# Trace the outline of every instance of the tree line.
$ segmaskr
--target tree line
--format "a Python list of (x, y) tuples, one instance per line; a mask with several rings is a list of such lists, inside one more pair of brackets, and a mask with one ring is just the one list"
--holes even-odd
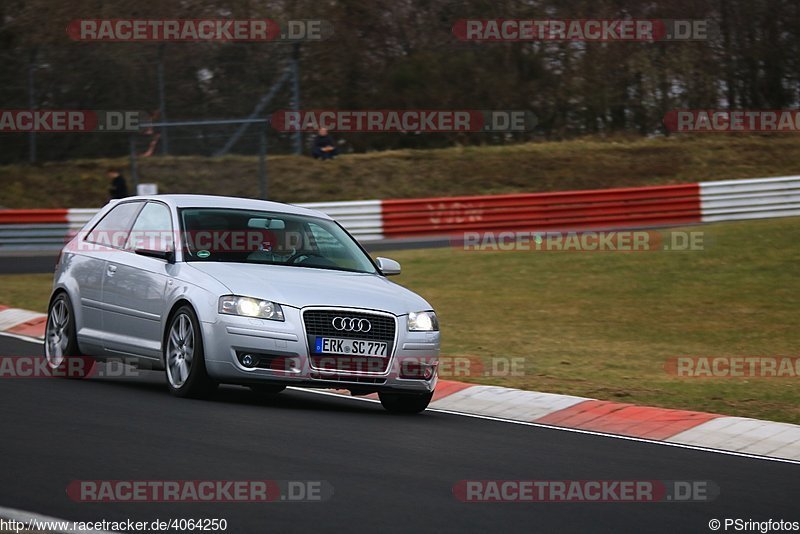
[[(588, 135), (664, 135), (663, 114), (675, 108), (715, 108), (772, 109), (796, 107), (800, 94), (800, 3), (792, 0), (652, 0), (332, 0), (325, 2), (306, 0), (185, 0), (177, 3), (148, 0), (5, 0), (0, 3), (0, 108), (157, 110), (160, 106), (158, 68), (163, 67), (165, 109), (169, 120), (247, 117), (288, 66), (294, 49), (285, 43), (106, 43), (70, 41), (65, 29), (71, 20), (86, 18), (268, 18), (273, 20), (320, 19), (330, 22), (334, 33), (326, 41), (301, 43), (298, 51), (301, 109), (525, 109), (537, 115), (535, 130), (516, 134), (342, 134), (347, 150), (362, 151), (409, 147), (428, 148), (464, 144), (497, 144)], [(720, 34), (707, 41), (665, 42), (462, 42), (452, 34), (453, 23), (464, 18), (569, 19), (601, 18), (702, 19), (713, 21)], [(107, 133), (55, 134), (36, 135), (38, 160), (121, 156), (130, 150), (128, 135)], [(169, 132), (171, 154), (211, 154), (227, 141), (235, 127), (177, 128)], [(29, 160), (29, 135), (2, 132), (2, 163)], [(251, 126), (232, 151), (253, 154), (258, 150), (259, 127)], [(290, 152), (291, 135), (268, 130), (269, 153)], [(291, 85), (285, 83), (262, 114), (292, 106)], [(136, 150), (145, 151), (153, 136), (136, 135)]]

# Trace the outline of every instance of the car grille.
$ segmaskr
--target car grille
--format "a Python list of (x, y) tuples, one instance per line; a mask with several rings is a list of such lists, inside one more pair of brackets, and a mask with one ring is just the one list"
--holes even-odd
[[(306, 332), (310, 336), (320, 336), (364, 340), (381, 341), (393, 343), (395, 335), (395, 319), (388, 316), (359, 312), (328, 310), (310, 310), (305, 312), (303, 316)], [(336, 330), (331, 323), (336, 317), (340, 317), (369, 320), (372, 326), (369, 332), (351, 332)]]
[[(350, 339), (387, 342), (387, 357), (369, 357), (310, 353), (311, 367), (324, 370), (366, 373), (384, 373), (388, 367), (393, 352), (396, 322), (393, 317), (371, 313), (342, 310), (309, 310), (304, 312), (303, 317), (309, 347), (314, 348), (316, 336)], [(333, 327), (332, 322), (337, 317), (360, 319), (367, 319), (371, 325), (371, 329), (367, 332), (355, 332), (338, 330)]]

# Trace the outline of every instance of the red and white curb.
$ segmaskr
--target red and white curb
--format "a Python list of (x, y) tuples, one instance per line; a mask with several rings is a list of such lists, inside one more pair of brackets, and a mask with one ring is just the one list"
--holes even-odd
[[(788, 460), (800, 461), (800, 425), (691, 411), (642, 406), (567, 395), (520, 390), (496, 386), (487, 386), (454, 381), (440, 380), (430, 407), (437, 410), (610, 434)], [(0, 332), (25, 338), (42, 340), (44, 336), (46, 315), (21, 309), (0, 306)], [(366, 397), (377, 399), (375, 394)]]
[(40, 339), (44, 339), (45, 325), (47, 318), (45, 314), (40, 313), (17, 308), (11, 308), (0, 305), (0, 332), (11, 334), (18, 336)]
[(563, 395), (519, 390), (494, 386), (483, 386), (456, 382), (440, 381), (431, 408), (547, 425), (605, 433), (760, 456), (800, 461), (800, 425), (691, 411), (642, 406)]

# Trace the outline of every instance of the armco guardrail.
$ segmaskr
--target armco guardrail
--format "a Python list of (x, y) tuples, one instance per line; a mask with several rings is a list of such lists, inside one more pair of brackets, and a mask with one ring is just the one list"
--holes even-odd
[(703, 222), (794, 216), (800, 215), (800, 175), (777, 178), (721, 181), (700, 183), (702, 218)]
[(382, 200), (368, 200), (366, 201), (353, 201), (310, 203), (297, 204), (304, 207), (324, 212), (335, 219), (360, 241), (368, 241), (379, 240), (383, 238), (382, 208)]
[[(338, 220), (359, 240), (365, 242), (387, 238), (418, 237), (453, 234), (468, 231), (547, 230), (647, 227), (800, 215), (800, 176), (723, 181), (667, 186), (544, 193), (419, 199), (379, 200), (308, 203), (300, 205), (327, 213)], [(64, 209), (60, 210), (0, 210), (0, 250), (53, 250), (62, 247), (69, 231), (77, 231), (96, 213), (96, 209)]]
[(405, 237), (419, 235), (434, 235), (465, 231), (496, 231), (520, 229), (569, 229), (635, 227), (695, 223), (701, 220), (700, 200), (698, 183), (685, 185), (513, 195), (463, 197), (436, 199), (386, 200), (383, 205), (384, 233), (385, 237)]

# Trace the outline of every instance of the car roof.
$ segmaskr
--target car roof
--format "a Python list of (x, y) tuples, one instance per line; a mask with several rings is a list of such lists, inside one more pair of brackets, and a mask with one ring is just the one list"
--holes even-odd
[(164, 202), (176, 208), (222, 208), (258, 210), (297, 215), (304, 215), (327, 219), (333, 219), (328, 215), (322, 212), (290, 204), (247, 198), (206, 195), (178, 194), (162, 194), (160, 195), (151, 195), (127, 197), (119, 200), (127, 201), (142, 200), (156, 200)]

